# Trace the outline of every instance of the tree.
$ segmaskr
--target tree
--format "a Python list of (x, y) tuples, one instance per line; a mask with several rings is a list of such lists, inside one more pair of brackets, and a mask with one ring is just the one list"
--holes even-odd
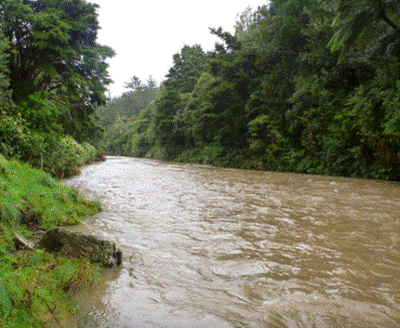
[(201, 75), (201, 74), (207, 70), (207, 54), (205, 54), (200, 45), (190, 46), (186, 45), (182, 48), (181, 52), (173, 55), (174, 65), (169, 69), (169, 73), (166, 75), (167, 79), (165, 83), (166, 87), (176, 89), (176, 91), (183, 93), (188, 93), (193, 91), (198, 79)]
[(158, 84), (156, 80), (153, 75), (149, 75), (147, 81), (146, 79), (146, 84), (148, 89), (156, 89)]
[(142, 91), (145, 87), (145, 86), (139, 77), (135, 76), (132, 76), (130, 80), (124, 84), (124, 88), (128, 89), (130, 93), (131, 92), (138, 92)]
[[(185, 46), (180, 53), (174, 55), (174, 62), (157, 98), (135, 118), (119, 121), (110, 137), (117, 147), (136, 155), (236, 167), (397, 180), (400, 176), (400, 80), (400, 55), (398, 51), (399, 0), (273, 0), (253, 13), (248, 9), (238, 19), (235, 35), (220, 28), (211, 31), (221, 39), (214, 51), (205, 54), (199, 46)], [(125, 98), (121, 97), (119, 107), (127, 109)], [(331, 51), (333, 45), (344, 52)], [(107, 114), (109, 118), (116, 113), (118, 109)], [(380, 59), (373, 54), (383, 54)]]
[(11, 109), (15, 106), (12, 101), (12, 94), (9, 88), (10, 83), (8, 75), (8, 71), (6, 63), (7, 63), (8, 40), (4, 36), (2, 29), (0, 24), (0, 106), (1, 112), (5, 112), (5, 113)]
[(375, 53), (381, 54), (395, 51), (397, 56), (400, 56), (399, 50), (394, 50), (394, 45), (399, 45), (400, 39), (400, 26), (396, 23), (400, 17), (400, 2), (396, 0), (360, 0), (356, 1), (350, 0), (338, 0), (336, 10), (337, 14), (332, 24), (332, 26), (338, 29), (327, 46), (333, 51), (342, 49), (338, 62), (341, 63), (352, 46), (356, 44), (359, 49), (364, 50), (368, 47), (373, 47)]
[(28, 100), (29, 96), (39, 91), (45, 91), (52, 100), (58, 103), (65, 109), (63, 121), (67, 123), (66, 127), (71, 133), (84, 126), (90, 126), (88, 118), (94, 110), (94, 106), (105, 103), (105, 86), (111, 82), (108, 75), (106, 59), (114, 56), (114, 51), (110, 48), (96, 43), (97, 32), (99, 28), (96, 10), (99, 6), (82, 0), (1, 0), (0, 5), (0, 13), (4, 33), (8, 40), (10, 46), (8, 50), (8, 64), (10, 83), (13, 93), (13, 98), (18, 105)]
[(258, 16), (257, 12), (253, 12), (252, 8), (249, 6), (239, 15), (237, 15), (235, 25), (235, 37), (240, 40), (244, 38), (250, 31), (252, 27), (255, 23), (258, 17)]
[(138, 76), (134, 76), (124, 85), (130, 90), (124, 93), (119, 97), (110, 100), (106, 105), (96, 108), (96, 115), (98, 122), (105, 130), (104, 134), (101, 141), (101, 146), (108, 154), (132, 155), (132, 140), (136, 134), (138, 124), (133, 123), (140, 119), (138, 117), (143, 111), (147, 109), (156, 97), (159, 91), (157, 83), (153, 77), (150, 75), (144, 84)]
[(0, 155), (7, 156), (14, 155), (17, 148), (20, 148), (23, 143), (21, 124), (22, 123), (20, 119), (16, 120), (13, 116), (15, 108), (15, 105), (12, 101), (12, 95), (9, 89), (9, 82), (7, 66), (6, 67), (7, 58), (8, 40), (4, 38), (2, 30), (0, 25)]
[(224, 44), (217, 43), (216, 46), (216, 52), (219, 53), (223, 54), (239, 50), (243, 47), (237, 36), (225, 31), (223, 31), (222, 27), (217, 28), (219, 29), (211, 28), (210, 27), (210, 32), (215, 35), (219, 37), (220, 39), (224, 41)]

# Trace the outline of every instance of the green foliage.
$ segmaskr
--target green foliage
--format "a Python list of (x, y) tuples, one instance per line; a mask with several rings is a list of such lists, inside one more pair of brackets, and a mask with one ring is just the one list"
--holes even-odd
[(2, 110), (0, 113), (0, 153), (8, 157), (15, 156), (17, 157), (24, 153), (28, 146), (27, 139), (30, 133), (26, 126), (25, 122), (21, 117), (19, 112), (16, 116), (13, 112), (9, 111)]
[[(399, 46), (400, 38), (400, 28), (398, 24), (400, 4), (398, 1), (388, 0), (361, 0), (359, 1), (345, 0), (338, 1), (336, 10), (337, 14), (331, 25), (338, 29), (330, 41), (327, 46), (333, 51), (343, 48), (339, 59), (339, 63), (343, 62), (345, 56), (354, 44), (361, 50), (364, 51), (371, 47), (372, 53), (378, 53), (379, 55), (393, 53), (394, 48)], [(395, 50), (397, 56), (399, 56), (399, 52)]]
[[(73, 305), (64, 293), (91, 285), (97, 269), (87, 262), (63, 259), (38, 251), (15, 251), (12, 239), (15, 231), (26, 237), (30, 235), (29, 229), (40, 227), (51, 228), (57, 225), (76, 224), (83, 217), (94, 214), (100, 210), (100, 203), (85, 200), (76, 190), (65, 187), (52, 178), (46, 171), (60, 178), (76, 173), (78, 166), (97, 160), (97, 150), (85, 141), (99, 129), (90, 118), (94, 105), (104, 103), (104, 86), (109, 83), (105, 60), (112, 55), (112, 50), (95, 43), (97, 27), (96, 5), (78, 0), (25, 1), (3, 0), (0, 5), (0, 232), (0, 327), (69, 327)], [(15, 160), (20, 159), (42, 169), (38, 170)], [(65, 133), (79, 137), (80, 144)]]
[[(252, 12), (249, 8), (239, 17), (234, 35), (216, 27), (210, 31), (221, 39), (213, 52), (205, 54), (199, 46), (186, 46), (173, 57), (174, 62), (156, 100), (136, 116), (121, 115), (108, 133), (113, 141), (113, 153), (175, 160), (245, 168), (348, 176), (392, 180), (400, 180), (399, 51), (399, 2), (390, 0), (335, 1), (321, 0), (274, 0)], [(140, 85), (140, 81), (132, 80), (132, 85)]]
[[(6, 157), (22, 160), (53, 174), (58, 177), (66, 177), (78, 172), (77, 167), (96, 159), (94, 148), (84, 142), (97, 135), (102, 128), (94, 124), (91, 115), (94, 105), (103, 103), (104, 86), (108, 83), (105, 60), (111, 50), (95, 44), (97, 25), (96, 6), (82, 1), (62, 1), (54, 0), (41, 3), (34, 1), (7, 1), (2, 2), (0, 9), (1, 28), (0, 33), (0, 154)], [(76, 137), (83, 145), (79, 145), (65, 134)]]
[(80, 166), (96, 161), (96, 156), (97, 152), (94, 147), (87, 143), (79, 144), (71, 136), (66, 136), (53, 146), (55, 147), (45, 153), (45, 170), (49, 172), (53, 175), (59, 178), (67, 178), (77, 174)]
[(4, 110), (0, 112), (0, 151), (3, 155), (9, 158), (13, 157), (27, 162), (46, 171), (59, 178), (68, 177), (79, 172), (79, 167), (83, 165), (97, 160), (96, 155), (97, 152), (94, 147), (87, 143), (78, 144), (72, 137), (64, 135), (62, 126), (59, 122), (61, 109), (48, 99), (45, 92), (40, 92), (29, 96), (21, 105), (8, 111)]
[(11, 100), (11, 93), (8, 89), (10, 84), (8, 76), (7, 61), (8, 57), (7, 53), (9, 49), (9, 44), (7, 39), (4, 35), (3, 30), (0, 26), (0, 103), (2, 107), (2, 110), (8, 110), (13, 107)]
[(94, 112), (94, 106), (105, 103), (105, 86), (111, 82), (108, 76), (106, 60), (114, 55), (112, 49), (96, 43), (97, 32), (99, 28), (96, 11), (97, 5), (81, 0), (49, 0), (44, 2), (15, 0), (3, 0), (0, 9), (0, 17), (4, 34), (8, 41), (8, 46), (5, 50), (8, 69), (7, 73), (15, 102), (20, 105), (29, 100), (30, 96), (36, 93), (45, 91), (50, 99), (58, 104), (62, 104), (63, 114), (62, 124), (67, 131), (76, 137), (80, 134), (95, 130), (89, 115)]
[(37, 92), (27, 96), (26, 100), (19, 105), (18, 108), (19, 115), (25, 120), (27, 126), (32, 132), (36, 131), (40, 131), (44, 133), (56, 133), (61, 134), (62, 130), (62, 127), (59, 121), (60, 116), (62, 112), (66, 110), (64, 107), (61, 107), (48, 99), (48, 92)]
[(9, 48), (7, 39), (3, 35), (2, 29), (0, 27), (0, 154), (3, 154), (7, 156), (11, 156), (18, 152), (19, 148), (22, 148), (24, 144), (24, 140), (22, 124), (23, 123), (20, 115), (14, 115), (15, 110), (15, 106), (11, 98), (12, 95), (9, 89), (9, 82), (7, 64), (7, 52)]
[(106, 106), (103, 106), (96, 109), (96, 113), (98, 117), (98, 123), (106, 129), (111, 128), (114, 123), (119, 119), (128, 119), (136, 117), (145, 109), (148, 107), (150, 103), (154, 100), (158, 93), (158, 89), (156, 83), (151, 75), (144, 84), (137, 76), (133, 76), (130, 81), (125, 84), (125, 87), (129, 90), (120, 97), (109, 100)]
[(109, 154), (120, 155), (132, 155), (132, 145), (135, 126), (139, 125), (134, 123), (145, 109), (146, 110), (157, 96), (159, 92), (156, 81), (150, 75), (145, 84), (138, 77), (134, 76), (125, 85), (129, 90), (120, 97), (110, 100), (107, 105), (97, 108), (96, 112), (98, 119), (98, 123), (105, 128), (105, 133), (100, 140), (97, 141), (98, 146)]
[(80, 218), (94, 214), (100, 210), (100, 206), (98, 202), (87, 201), (75, 190), (62, 185), (48, 174), (20, 162), (7, 160), (0, 155), (0, 327), (14, 328), (21, 327), (69, 327), (72, 321), (71, 315), (74, 310), (74, 305), (65, 293), (89, 287), (95, 282), (97, 268), (86, 261), (61, 258), (38, 250), (32, 251), (15, 251), (12, 240), (14, 231), (18, 231), (22, 235), (28, 237), (30, 233), (28, 229), (40, 227), (50, 228), (63, 224), (73, 224), (78, 223)]
[(155, 132), (161, 145), (166, 145), (174, 147), (184, 146), (184, 138), (180, 131), (176, 129), (174, 119), (177, 113), (181, 107), (182, 103), (181, 97), (177, 91), (173, 89), (167, 89), (156, 101), (156, 111), (154, 116), (155, 126)]
[(0, 223), (6, 226), (14, 227), (23, 222), (28, 225), (37, 224), (47, 228), (62, 224), (74, 224), (78, 222), (81, 217), (92, 215), (100, 209), (98, 202), (91, 202), (87, 201), (73, 190), (60, 184), (46, 173), (33, 168), (29, 165), (20, 163), (16, 161), (8, 161), (0, 157)]
[(97, 268), (87, 261), (58, 258), (41, 251), (30, 251), (8, 256), (1, 256), (0, 279), (0, 327), (14, 328), (21, 327), (69, 327), (72, 323), (72, 314), (74, 310), (74, 303), (66, 296), (65, 292), (71, 292), (92, 286), (96, 282)]
[(0, 309), (3, 316), (9, 316), (12, 310), (12, 302), (7, 292), (3, 286), (2, 282), (0, 280)]
[(197, 82), (197, 80), (207, 69), (207, 62), (206, 60), (207, 56), (199, 45), (190, 46), (186, 45), (181, 50), (181, 52), (173, 55), (173, 66), (169, 70), (165, 84), (166, 87), (173, 89), (181, 93), (185, 93), (192, 92)]

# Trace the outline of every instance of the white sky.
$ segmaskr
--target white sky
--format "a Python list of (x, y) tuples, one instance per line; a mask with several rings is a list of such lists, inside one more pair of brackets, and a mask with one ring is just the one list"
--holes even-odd
[(144, 0), (140, 1), (124, 0), (88, 0), (100, 4), (99, 19), (101, 29), (98, 34), (98, 43), (109, 46), (115, 50), (117, 54), (113, 59), (109, 60), (109, 72), (114, 82), (110, 87), (111, 96), (118, 96), (126, 90), (123, 86), (134, 74), (145, 82), (150, 74), (160, 83), (165, 77), (173, 63), (172, 56), (176, 53), (186, 44), (190, 45), (201, 44), (204, 50), (212, 50), (218, 38), (210, 33), (208, 28), (221, 26), (227, 31), (234, 32), (234, 26), (237, 14), (241, 14), (250, 5), (254, 10), (259, 6), (265, 4), (267, 0), (206, 0), (196, 1), (172, 0), (168, 1), (162, 0)]

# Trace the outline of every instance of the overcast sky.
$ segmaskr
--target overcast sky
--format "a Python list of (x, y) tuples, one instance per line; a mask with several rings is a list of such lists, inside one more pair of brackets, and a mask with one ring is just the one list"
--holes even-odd
[(162, 1), (156, 0), (152, 1), (112, 0), (88, 0), (100, 4), (99, 19), (101, 29), (98, 34), (98, 43), (110, 46), (116, 51), (117, 55), (109, 61), (109, 71), (114, 83), (110, 86), (111, 96), (117, 96), (126, 90), (122, 87), (134, 74), (144, 81), (152, 74), (158, 83), (164, 80), (168, 70), (172, 65), (172, 56), (179, 51), (185, 45), (201, 44), (204, 50), (212, 50), (218, 38), (210, 34), (208, 27), (217, 27), (222, 26), (226, 31), (233, 32), (237, 14), (241, 13), (249, 6), (255, 9), (266, 2), (266, 0), (246, 0), (242, 1), (214, 0), (190, 1), (178, 0)]

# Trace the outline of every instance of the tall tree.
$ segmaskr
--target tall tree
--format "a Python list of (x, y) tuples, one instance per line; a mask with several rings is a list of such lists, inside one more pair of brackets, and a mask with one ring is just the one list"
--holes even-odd
[(131, 92), (138, 92), (142, 91), (145, 87), (145, 86), (140, 78), (136, 76), (132, 76), (130, 80), (124, 84), (124, 88), (128, 89), (130, 93)]
[(0, 155), (9, 156), (14, 154), (13, 147), (17, 147), (21, 143), (21, 139), (18, 133), (17, 133), (19, 126), (17, 128), (14, 124), (15, 120), (11, 116), (15, 106), (12, 101), (12, 95), (9, 89), (9, 81), (7, 73), (7, 57), (6, 53), (8, 48), (8, 40), (4, 37), (0, 24)]
[(4, 33), (9, 42), (8, 58), (9, 77), (14, 99), (17, 104), (21, 104), (29, 100), (30, 96), (39, 91), (46, 91), (50, 98), (68, 108), (65, 119), (76, 122), (69, 127), (73, 132), (79, 125), (85, 125), (84, 121), (94, 110), (94, 106), (105, 103), (105, 86), (111, 82), (108, 75), (106, 59), (113, 56), (114, 52), (111, 48), (99, 45), (96, 41), (97, 33), (99, 27), (96, 10), (98, 5), (86, 2), (86, 0), (0, 0), (0, 12)]
[(198, 79), (207, 68), (207, 54), (205, 54), (200, 45), (189, 46), (185, 45), (181, 50), (181, 52), (173, 55), (174, 64), (169, 70), (169, 72), (166, 76), (168, 80), (164, 84), (169, 88), (173, 88), (182, 93), (187, 93), (193, 91)]

